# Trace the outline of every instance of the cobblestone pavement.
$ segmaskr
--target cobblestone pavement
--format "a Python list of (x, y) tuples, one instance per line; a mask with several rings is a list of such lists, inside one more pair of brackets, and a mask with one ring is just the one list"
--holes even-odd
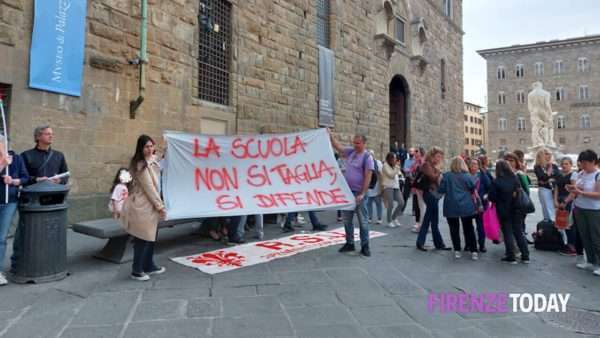
[[(103, 246), (104, 242), (69, 231), (69, 267), (71, 275), (63, 281), (37, 285), (10, 285), (0, 288), (0, 337), (312, 337), (600, 337), (600, 278), (574, 267), (575, 259), (550, 252), (532, 251), (530, 265), (503, 265), (499, 261), (503, 253), (503, 246), (490, 244), (478, 262), (465, 257), (455, 261), (450, 251), (419, 252), (414, 247), (416, 235), (410, 232), (411, 216), (402, 217), (403, 227), (391, 229), (376, 225), (372, 228), (390, 234), (372, 241), (372, 257), (365, 258), (356, 254), (339, 254), (336, 247), (329, 247), (213, 276), (173, 263), (168, 258), (216, 249), (220, 244), (190, 234), (193, 228), (184, 226), (162, 231), (157, 246), (157, 260), (168, 272), (144, 283), (129, 280), (130, 264), (117, 265), (93, 259), (92, 254)], [(466, 313), (429, 313), (427, 309), (428, 292), (493, 292), (571, 293), (567, 312), (562, 314), (505, 313), (501, 314)], [(275, 225), (267, 226), (267, 239), (282, 236)], [(336, 222), (333, 212), (319, 214), (332, 227)], [(451, 245), (447, 226), (444, 221), (441, 226), (446, 244)], [(531, 230), (539, 215), (528, 217)]]

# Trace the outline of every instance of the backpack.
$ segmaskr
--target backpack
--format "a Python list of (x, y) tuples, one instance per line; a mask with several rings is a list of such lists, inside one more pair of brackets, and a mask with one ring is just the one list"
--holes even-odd
[[(373, 160), (374, 164), (373, 174), (371, 175), (371, 179), (369, 185), (369, 189), (373, 189), (376, 187), (378, 180), (379, 170), (378, 165), (376, 160), (375, 159)], [(367, 165), (365, 164), (362, 166), (364, 167)], [(365, 156), (365, 160), (366, 162), (366, 158)]]
[(564, 245), (562, 237), (560, 233), (556, 228), (554, 222), (550, 220), (541, 220), (536, 226), (536, 232), (532, 234), (534, 241), (534, 247), (538, 250), (553, 251), (557, 251), (561, 249)]

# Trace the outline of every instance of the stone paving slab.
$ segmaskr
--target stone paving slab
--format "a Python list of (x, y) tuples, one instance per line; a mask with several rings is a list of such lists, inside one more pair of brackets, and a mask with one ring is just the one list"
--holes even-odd
[(375, 327), (367, 328), (368, 331), (373, 338), (432, 338), (433, 336), (430, 332), (421, 326), (416, 324), (408, 324), (404, 325), (400, 325), (380, 327)]
[(217, 298), (204, 298), (200, 299), (192, 299), (187, 302), (187, 311), (186, 316), (192, 318), (201, 317), (220, 317), (223, 315), (222, 304), (222, 300)]
[(95, 293), (90, 297), (74, 319), (72, 324), (77, 325), (112, 325), (125, 323), (126, 320), (134, 306), (141, 300), (141, 292), (133, 291), (123, 291), (125, 292)]
[(95, 327), (69, 327), (62, 333), (61, 338), (79, 338), (83, 337), (88, 338), (109, 338), (118, 337), (122, 330), (123, 326), (99, 326)]
[(384, 326), (402, 324), (409, 324), (413, 322), (412, 318), (409, 317), (407, 313), (397, 306), (393, 305), (388, 306), (378, 306), (368, 307), (352, 308), (351, 311), (354, 316), (361, 326), (369, 327), (374, 326)]
[(334, 325), (320, 326), (313, 326), (303, 327), (297, 330), (297, 338), (320, 338), (324, 337), (333, 338), (357, 338), (366, 337), (367, 333), (364, 329), (357, 325), (347, 324), (332, 324)]
[(199, 337), (210, 337), (211, 325), (211, 321), (206, 319), (175, 319), (177, 320), (161, 321), (153, 321), (134, 323), (129, 324), (124, 334), (125, 337), (136, 338), (150, 338), (173, 337)]
[(346, 307), (339, 305), (333, 305), (329, 306), (309, 307), (287, 309), (288, 314), (295, 329), (304, 327), (315, 326), (326, 326), (344, 324), (348, 324), (352, 325), (356, 324), (354, 319)]
[(454, 329), (450, 328), (445, 330), (433, 330), (433, 337), (438, 338), (486, 338), (491, 337), (479, 328), (475, 327), (467, 327), (465, 328)]
[(339, 301), (333, 288), (328, 285), (312, 285), (308, 287), (295, 284), (287, 284), (283, 285), (277, 285), (259, 286), (259, 293), (266, 295), (274, 295), (278, 297), (283, 305), (287, 307), (312, 306), (327, 305), (337, 304)]
[(234, 337), (293, 337), (294, 333), (287, 317), (282, 314), (270, 316), (259, 316), (236, 318), (227, 317), (214, 319), (214, 325), (212, 333), (214, 337), (225, 337), (229, 338)]
[(278, 298), (273, 296), (257, 296), (253, 297), (228, 297), (222, 299), (223, 309), (223, 317), (238, 317), (259, 316), (280, 314), (282, 312), (282, 308)]
[(133, 318), (133, 322), (142, 321), (160, 320), (181, 319), (185, 317), (187, 312), (187, 300), (163, 300), (161, 301), (142, 302), (138, 304)]

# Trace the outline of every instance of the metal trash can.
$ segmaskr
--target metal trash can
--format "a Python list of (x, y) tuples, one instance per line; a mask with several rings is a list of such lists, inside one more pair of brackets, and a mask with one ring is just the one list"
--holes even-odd
[(67, 186), (47, 181), (43, 181), (22, 189), (19, 204), (19, 225), (15, 239), (15, 250), (12, 261), (10, 280), (16, 283), (41, 283), (64, 279), (67, 275), (66, 264), (66, 250), (67, 206), (66, 199), (69, 190)]

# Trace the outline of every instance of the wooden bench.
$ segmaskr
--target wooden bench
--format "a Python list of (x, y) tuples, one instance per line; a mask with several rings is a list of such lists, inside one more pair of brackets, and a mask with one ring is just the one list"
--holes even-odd
[[(129, 245), (130, 237), (121, 226), (118, 220), (111, 218), (104, 218), (95, 220), (78, 222), (72, 225), (72, 230), (79, 233), (94, 237), (109, 240), (100, 252), (94, 255), (94, 257), (111, 262), (119, 264), (131, 261), (133, 257), (132, 245)], [(182, 224), (188, 224), (194, 222), (200, 222), (200, 219), (182, 219), (178, 220), (160, 221), (157, 228), (173, 227)]]

